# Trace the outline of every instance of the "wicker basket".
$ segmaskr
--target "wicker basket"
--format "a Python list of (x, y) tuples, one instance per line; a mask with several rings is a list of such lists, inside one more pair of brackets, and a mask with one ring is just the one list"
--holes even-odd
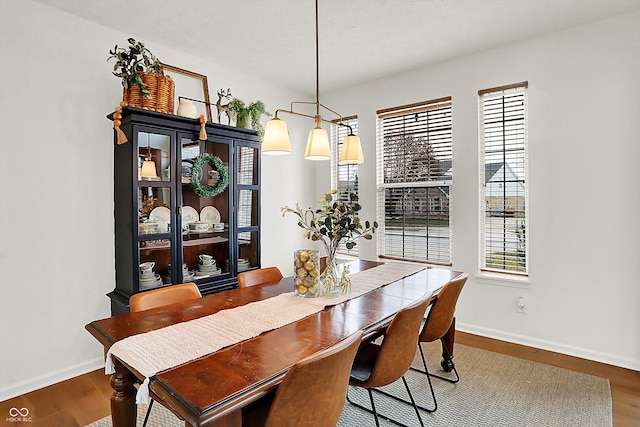
[(159, 75), (158, 80), (156, 111), (172, 114), (174, 113), (174, 103), (175, 83), (169, 76)]
[(142, 97), (142, 107), (148, 109), (155, 110), (157, 102), (158, 96), (157, 97), (158, 89), (158, 76), (163, 77), (159, 74), (151, 73), (146, 73), (142, 75), (142, 79), (148, 90), (150, 94), (149, 98)]
[(146, 98), (142, 95), (139, 85), (133, 84), (128, 88), (123, 90), (123, 101), (132, 107), (142, 108), (172, 114), (174, 110), (174, 90), (175, 86), (174, 82), (170, 77), (155, 73), (146, 73), (141, 77), (152, 97)]
[(125, 100), (129, 106), (133, 107), (142, 108), (143, 95), (140, 90), (139, 85), (133, 84), (127, 89), (125, 89)]

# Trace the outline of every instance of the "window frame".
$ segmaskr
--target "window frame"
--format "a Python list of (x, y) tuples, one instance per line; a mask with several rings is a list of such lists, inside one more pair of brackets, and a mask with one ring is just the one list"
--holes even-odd
[[(377, 219), (380, 227), (377, 231), (378, 257), (383, 258), (447, 266), (452, 266), (452, 214), (453, 210), (452, 193), (454, 186), (452, 161), (453, 155), (453, 106), (451, 97), (445, 97), (376, 111), (377, 121), (376, 148), (377, 198)], [(407, 256), (405, 241), (406, 236), (415, 238), (418, 234), (411, 234), (410, 226), (402, 225), (400, 233), (402, 240), (401, 248), (402, 254), (389, 254), (390, 248), (387, 243), (386, 215), (387, 211), (385, 191), (399, 188), (405, 189), (401, 203), (414, 201), (409, 199), (404, 199), (404, 195), (414, 189), (426, 189), (426, 199), (418, 201), (427, 206), (426, 214), (427, 232), (424, 249), (414, 245)], [(405, 129), (403, 124), (402, 132), (398, 134), (403, 139), (410, 138), (421, 146), (426, 137), (426, 151), (417, 151), (417, 153), (426, 155), (428, 165), (426, 174), (427, 178), (422, 180), (414, 180), (420, 173), (415, 173), (420, 167), (412, 166), (410, 175), (404, 174), (410, 178), (396, 182), (385, 182), (385, 126), (385, 119), (413, 116), (418, 120), (419, 114), (425, 114), (427, 119), (414, 129)], [(429, 234), (431, 229), (429, 224), (433, 216), (438, 216), (437, 212), (430, 212), (432, 187), (447, 195), (446, 234), (435, 232), (438, 226), (434, 226), (434, 235)], [(429, 128), (429, 123), (433, 124), (430, 114), (443, 114), (447, 123), (441, 127)], [(440, 250), (440, 243), (435, 245), (435, 251), (430, 249), (430, 240), (439, 241), (444, 238), (446, 247), (444, 252)], [(416, 161), (415, 157), (407, 159), (408, 156), (401, 155), (387, 160), (408, 162)], [(435, 159), (437, 160), (436, 171), (441, 171), (435, 178), (431, 176), (430, 166)], [(443, 171), (440, 167), (442, 161), (450, 162), (451, 166)], [(397, 130), (393, 125), (389, 125), (386, 130), (391, 131)], [(415, 256), (424, 250), (424, 259)], [(403, 206), (402, 210), (403, 216), (407, 211)], [(415, 156), (416, 150), (408, 154)], [(446, 258), (436, 259), (444, 254)], [(414, 205), (412, 209), (421, 209)], [(438, 142), (442, 139), (447, 142)], [(430, 255), (434, 251), (435, 256)]]
[[(528, 93), (528, 81), (481, 90), (478, 91), (478, 98), (479, 218), (479, 253), (478, 262), (480, 274), (515, 278), (519, 280), (528, 279), (530, 270), (529, 186)], [(502, 149), (493, 151), (503, 158), (500, 170), (493, 171), (497, 166), (492, 167), (491, 181), (501, 170), (502, 181), (497, 181), (503, 193), (501, 210), (487, 205), (487, 166), (499, 163), (487, 161), (487, 157), (492, 157), (491, 153), (487, 156), (487, 144), (502, 143)], [(487, 259), (491, 239), (487, 237), (495, 221), (502, 222), (502, 233), (494, 232), (493, 236), (501, 236), (498, 240), (502, 239), (502, 267), (488, 266)], [(486, 104), (502, 97), (501, 118), (490, 123), (486, 121)], [(508, 259), (507, 243), (510, 233), (515, 234), (515, 242), (516, 252), (524, 251), (524, 256), (516, 255)], [(506, 98), (515, 98), (522, 97), (522, 110), (512, 110), (504, 104)], [(488, 130), (492, 123), (501, 125), (502, 137), (487, 136)], [(515, 265), (513, 269), (506, 268), (509, 261), (517, 263), (524, 262), (523, 271), (518, 271), (519, 265)], [(487, 226), (488, 208), (493, 212), (491, 226)], [(507, 118), (512, 113), (522, 114), (521, 125), (517, 117)], [(514, 162), (507, 162), (507, 156), (521, 157)], [(515, 192), (515, 196), (507, 196), (508, 186)], [(508, 229), (507, 220), (513, 223), (513, 230)], [(507, 173), (516, 179), (506, 180)], [(522, 187), (522, 192), (517, 188)], [(513, 209), (514, 199), (516, 203)]]

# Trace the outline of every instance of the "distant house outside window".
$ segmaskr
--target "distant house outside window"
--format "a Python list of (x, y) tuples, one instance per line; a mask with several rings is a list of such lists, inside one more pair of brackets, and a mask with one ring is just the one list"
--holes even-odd
[(528, 271), (528, 237), (529, 233), (528, 220), (528, 178), (527, 121), (527, 90), (528, 84), (525, 82), (512, 85), (479, 91), (479, 114), (480, 202), (481, 209), (480, 220), (480, 236), (481, 270), (505, 273), (526, 275)]
[(439, 99), (377, 111), (377, 215), (380, 226), (378, 237), (378, 255), (383, 257), (450, 265), (451, 259), (451, 191), (453, 179), (452, 156), (452, 108), (451, 97)]

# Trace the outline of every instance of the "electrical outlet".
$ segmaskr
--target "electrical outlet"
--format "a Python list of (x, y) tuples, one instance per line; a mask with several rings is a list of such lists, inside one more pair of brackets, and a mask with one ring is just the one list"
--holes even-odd
[(516, 311), (519, 313), (526, 313), (527, 306), (525, 297), (521, 296), (519, 296), (516, 301)]

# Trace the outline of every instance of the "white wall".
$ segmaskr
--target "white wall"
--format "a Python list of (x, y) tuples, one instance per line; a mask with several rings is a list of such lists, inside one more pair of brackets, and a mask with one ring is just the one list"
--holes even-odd
[[(101, 345), (83, 328), (88, 322), (110, 316), (109, 299), (104, 295), (114, 288), (113, 175), (113, 130), (106, 116), (117, 107), (122, 96), (120, 80), (111, 75), (112, 65), (106, 62), (109, 49), (136, 34), (123, 34), (27, 0), (3, 0), (0, 5), (0, 56), (1, 60), (0, 97), (0, 201), (0, 397), (0, 401), (100, 367), (102, 352)], [(304, 242), (296, 226), (280, 217), (280, 206), (307, 198), (302, 176), (309, 175), (299, 152), (292, 157), (264, 157), (262, 205), (263, 233), (262, 260), (264, 265), (280, 265), (285, 270), (290, 265), (294, 249)], [(246, 101), (263, 100), (270, 112), (302, 96), (247, 75), (145, 40), (147, 46), (164, 62), (207, 75), (212, 96), (220, 87), (231, 87), (233, 95)], [(291, 126), (292, 138), (300, 133)]]
[[(359, 115), (359, 132), (365, 148), (366, 163), (361, 166), (360, 187), (367, 212), (375, 212), (375, 110), (448, 96), (453, 98), (454, 177), (452, 225), (453, 269), (470, 272), (471, 277), (462, 294), (457, 311), (457, 329), (640, 370), (640, 190), (640, 101), (640, 11), (626, 15), (470, 56), (327, 95), (324, 102), (345, 115)], [(530, 205), (530, 281), (526, 284), (500, 281), (478, 275), (478, 127), (477, 90), (520, 82), (529, 81)], [(527, 300), (526, 314), (516, 313), (516, 298), (523, 295)]]

